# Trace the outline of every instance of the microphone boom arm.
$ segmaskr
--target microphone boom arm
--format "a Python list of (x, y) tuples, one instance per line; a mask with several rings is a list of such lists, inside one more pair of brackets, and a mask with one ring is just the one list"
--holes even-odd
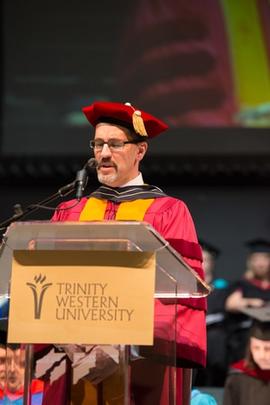
[(83, 169), (79, 170), (77, 173), (76, 179), (72, 182), (68, 184), (61, 187), (57, 192), (36, 204), (31, 204), (24, 209), (19, 208), (15, 214), (11, 217), (0, 223), (0, 231), (7, 228), (11, 223), (17, 221), (34, 212), (38, 210), (43, 206), (54, 201), (60, 197), (64, 197), (69, 194), (76, 189), (76, 195), (78, 202), (81, 198), (88, 179), (88, 174), (90, 170), (96, 168), (97, 162), (95, 158), (90, 158), (83, 167)]
[(17, 221), (21, 219), (27, 215), (36, 211), (41, 208), (37, 207), (40, 205), (45, 205), (52, 202), (61, 197), (63, 197), (75, 190), (76, 186), (76, 181), (73, 181), (73, 182), (66, 185), (60, 188), (57, 192), (36, 204), (31, 204), (28, 206), (18, 214), (15, 213), (15, 214), (6, 220), (1, 223), (0, 224), (0, 230), (7, 227), (13, 222)]

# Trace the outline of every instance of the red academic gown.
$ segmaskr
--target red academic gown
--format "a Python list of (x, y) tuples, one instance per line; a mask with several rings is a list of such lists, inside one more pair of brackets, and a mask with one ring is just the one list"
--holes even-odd
[[(203, 278), (201, 249), (198, 243), (195, 228), (189, 211), (186, 205), (180, 200), (172, 197), (165, 196), (158, 198), (148, 199), (148, 201), (136, 200), (118, 203), (102, 199), (84, 197), (76, 206), (76, 200), (71, 200), (61, 204), (56, 211), (52, 219), (54, 221), (69, 221), (106, 220), (139, 220), (144, 221), (152, 225), (160, 234), (165, 239), (171, 244), (174, 249), (178, 251), (186, 262)], [(177, 305), (177, 328), (176, 332), (177, 346), (177, 356), (179, 368), (177, 370), (177, 390), (178, 394), (177, 405), (182, 405), (182, 395), (181, 391), (182, 371), (181, 366), (189, 368), (199, 366), (205, 366), (206, 358), (206, 336), (205, 317), (206, 303), (204, 298), (197, 299), (181, 299)], [(163, 315), (167, 314), (168, 330), (173, 327), (173, 319), (171, 319), (171, 314), (170, 305), (167, 305), (161, 301), (157, 300), (155, 304), (155, 310)], [(167, 394), (163, 393), (160, 396), (165, 398)], [(166, 404), (161, 399), (160, 404)]]

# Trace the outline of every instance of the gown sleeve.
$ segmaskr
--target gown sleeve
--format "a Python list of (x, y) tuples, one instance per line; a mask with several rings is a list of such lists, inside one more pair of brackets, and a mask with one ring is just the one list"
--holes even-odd
[[(163, 333), (166, 333), (166, 325), (170, 324), (171, 332), (176, 328), (175, 334), (176, 338), (177, 357), (179, 361), (179, 365), (185, 367), (195, 367), (199, 365), (205, 366), (206, 360), (206, 322), (205, 318), (206, 306), (206, 298), (190, 298), (186, 299), (179, 299), (177, 303), (176, 316), (176, 322), (170, 305), (161, 300), (156, 300), (156, 312), (161, 323), (158, 328), (161, 340)], [(203, 279), (202, 260), (202, 255), (195, 228), (191, 215), (186, 205), (180, 200), (168, 197), (158, 199), (149, 210), (144, 220), (150, 222), (153, 226), (161, 235), (165, 239), (177, 250), (189, 266)]]

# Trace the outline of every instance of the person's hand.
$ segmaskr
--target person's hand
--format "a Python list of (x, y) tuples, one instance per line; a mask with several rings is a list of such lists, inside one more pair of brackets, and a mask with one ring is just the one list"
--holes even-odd
[(56, 347), (64, 351), (71, 361), (72, 362), (74, 362), (75, 357), (76, 359), (77, 362), (80, 358), (86, 357), (84, 356), (87, 354), (93, 349), (94, 345), (88, 345), (68, 344), (64, 344), (62, 345), (56, 345)]
[(264, 306), (265, 304), (264, 300), (257, 298), (247, 298), (245, 303), (247, 307), (259, 308)]
[(112, 346), (94, 346), (89, 353), (82, 356), (78, 353), (74, 356), (73, 367), (73, 376), (75, 385), (80, 378), (86, 379), (93, 384), (97, 384), (105, 379), (115, 372), (119, 366), (118, 350)]
[(96, 365), (95, 367), (90, 369), (88, 374), (85, 378), (92, 383), (96, 385), (97, 384), (108, 377), (116, 371), (119, 365), (106, 353), (100, 347), (96, 347), (98, 348), (94, 349), (96, 356)]
[(225, 303), (225, 309), (230, 312), (237, 312), (241, 311), (242, 308), (250, 307), (259, 308), (265, 305), (265, 303), (262, 299), (256, 298), (247, 298), (243, 297), (242, 291), (237, 290), (230, 295), (228, 297)]

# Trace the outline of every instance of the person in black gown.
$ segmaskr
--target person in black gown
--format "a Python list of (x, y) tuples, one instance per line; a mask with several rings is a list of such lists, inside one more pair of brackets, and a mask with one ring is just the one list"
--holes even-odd
[(229, 363), (232, 363), (243, 358), (248, 337), (248, 333), (252, 323), (252, 319), (247, 315), (242, 313), (242, 310), (250, 308), (261, 308), (270, 303), (270, 241), (263, 239), (255, 239), (245, 243), (249, 250), (247, 257), (247, 268), (242, 278), (234, 283), (230, 287), (230, 293), (226, 299), (225, 306), (228, 316), (228, 345)]
[(270, 314), (269, 307), (265, 307), (260, 309), (256, 309), (252, 308), (244, 311), (255, 317), (256, 317), (250, 330), (248, 341), (246, 346), (247, 350), (244, 358), (232, 364), (225, 384), (224, 393), (223, 405), (269, 405), (270, 399)]

